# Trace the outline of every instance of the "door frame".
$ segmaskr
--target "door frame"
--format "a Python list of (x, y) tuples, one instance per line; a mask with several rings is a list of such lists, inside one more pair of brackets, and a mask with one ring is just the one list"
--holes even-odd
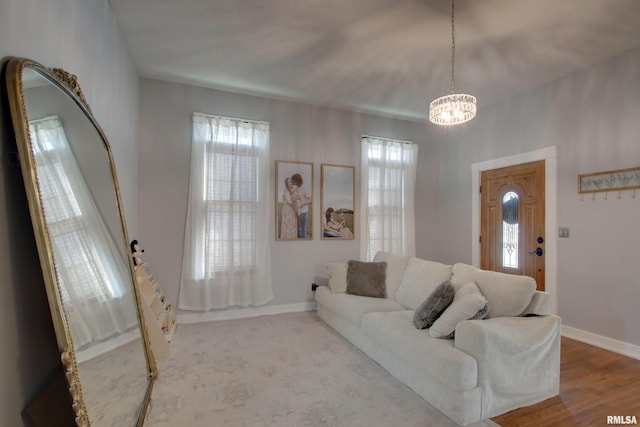
[(557, 151), (555, 146), (550, 146), (542, 149), (472, 164), (471, 168), (472, 172), (472, 239), (471, 243), (472, 253), (472, 265), (480, 267), (480, 244), (479, 240), (481, 215), (480, 198), (479, 188), (481, 172), (489, 170), (512, 166), (541, 160), (545, 161), (545, 287), (551, 298), (551, 312), (557, 315), (557, 231)]

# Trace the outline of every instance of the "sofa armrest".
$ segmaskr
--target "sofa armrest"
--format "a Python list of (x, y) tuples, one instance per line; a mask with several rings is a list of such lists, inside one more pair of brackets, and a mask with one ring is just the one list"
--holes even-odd
[(560, 317), (553, 315), (528, 317), (501, 317), (483, 320), (471, 320), (462, 322), (456, 327), (455, 338), (455, 347), (467, 353), (475, 358), (478, 366), (478, 384), (483, 390), (482, 417), (494, 416), (507, 408), (507, 402), (520, 399), (523, 407), (559, 393), (560, 351)]
[(559, 339), (560, 317), (553, 315), (547, 316), (513, 317), (500, 317), (482, 320), (470, 320), (459, 323), (456, 328), (455, 339), (455, 346), (460, 349), (472, 355), (481, 355), (487, 352), (494, 352), (513, 355), (524, 351), (533, 350), (538, 346), (545, 343), (554, 332), (557, 337), (550, 337)]

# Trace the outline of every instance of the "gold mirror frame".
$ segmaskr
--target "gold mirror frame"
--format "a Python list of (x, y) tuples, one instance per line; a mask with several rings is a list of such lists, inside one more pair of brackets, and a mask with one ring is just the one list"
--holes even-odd
[(73, 341), (63, 306), (57, 279), (56, 266), (41, 199), (34, 155), (31, 149), (32, 145), (23, 87), (23, 74), (25, 69), (31, 69), (40, 75), (72, 100), (94, 127), (103, 143), (108, 160), (124, 242), (118, 242), (128, 263), (129, 278), (135, 301), (137, 321), (142, 339), (147, 370), (147, 386), (143, 396), (135, 426), (142, 426), (148, 409), (154, 382), (157, 376), (157, 367), (151, 351), (148, 335), (141, 312), (140, 297), (135, 281), (135, 275), (129, 252), (128, 236), (112, 152), (106, 136), (94, 117), (85, 99), (75, 76), (61, 69), (49, 69), (34, 61), (24, 58), (8, 58), (5, 70), (8, 101), (23, 179), (46, 291), (62, 363), (64, 368), (76, 423), (80, 427), (91, 426), (91, 419), (86, 407)]

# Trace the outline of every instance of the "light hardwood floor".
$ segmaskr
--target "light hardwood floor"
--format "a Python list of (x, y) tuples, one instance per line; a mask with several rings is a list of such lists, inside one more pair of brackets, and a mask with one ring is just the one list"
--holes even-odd
[(525, 408), (518, 409), (492, 419), (502, 427), (549, 426), (607, 426), (607, 416), (634, 416), (640, 424), (640, 361), (577, 341), (562, 337), (561, 342), (561, 356), (560, 395)]

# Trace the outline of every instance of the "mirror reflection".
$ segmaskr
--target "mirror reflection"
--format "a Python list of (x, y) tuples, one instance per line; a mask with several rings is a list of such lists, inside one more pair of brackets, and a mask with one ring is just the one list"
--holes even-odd
[(106, 144), (101, 134), (74, 100), (35, 68), (25, 67), (22, 74), (23, 95), (31, 144), (30, 149), (34, 159), (37, 188), (53, 258), (58, 301), (62, 303), (60, 312), (74, 351), (85, 407), (92, 426), (132, 426), (138, 424), (149, 384), (149, 371), (129, 266), (126, 238), (121, 221), (115, 183)]

